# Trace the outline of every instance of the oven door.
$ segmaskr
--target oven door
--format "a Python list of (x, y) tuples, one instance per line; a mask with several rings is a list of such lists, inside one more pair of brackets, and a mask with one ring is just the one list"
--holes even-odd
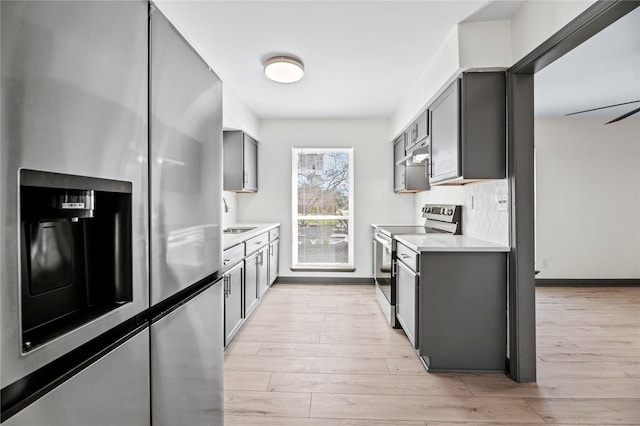
[(373, 272), (376, 288), (376, 295), (379, 303), (384, 313), (391, 325), (395, 327), (396, 320), (395, 317), (395, 290), (393, 287), (393, 271), (392, 240), (387, 236), (378, 231), (374, 231), (373, 236)]

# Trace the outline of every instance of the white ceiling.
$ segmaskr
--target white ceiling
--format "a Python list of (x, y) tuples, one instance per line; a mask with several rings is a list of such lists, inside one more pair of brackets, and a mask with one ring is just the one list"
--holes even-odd
[[(309, 1), (218, 1), (160, 0), (155, 3), (212, 66), (227, 86), (234, 90), (260, 119), (286, 118), (389, 118), (431, 60), (435, 52), (458, 23), (509, 19), (522, 4), (524, 0), (504, 1), (471, 0), (467, 1)], [(535, 75), (535, 111), (537, 115), (556, 115), (640, 99), (640, 7)], [(267, 80), (263, 73), (263, 64), (269, 56), (289, 54), (304, 61), (307, 75), (297, 84), (285, 85)], [(621, 107), (590, 113), (615, 117), (631, 109)]]
[[(430, 61), (435, 52), (460, 21), (508, 19), (523, 2), (519, 1), (474, 1), (160, 1), (155, 3), (213, 67), (224, 82), (238, 94), (259, 118), (386, 118), (391, 116)], [(292, 55), (304, 61), (306, 75), (298, 84), (284, 85), (267, 80), (263, 73), (263, 64), (271, 55)]]
[[(539, 116), (562, 116), (566, 114), (626, 102), (640, 100), (640, 8), (637, 8), (542, 70), (535, 74), (535, 114)], [(615, 118), (640, 106), (640, 102), (629, 105), (595, 111), (578, 115), (575, 117), (586, 117), (593, 116), (607, 118)], [(639, 113), (633, 117), (640, 117)]]

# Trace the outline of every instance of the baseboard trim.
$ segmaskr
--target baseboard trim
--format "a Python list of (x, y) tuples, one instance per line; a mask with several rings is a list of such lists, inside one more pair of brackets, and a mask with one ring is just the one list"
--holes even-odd
[(373, 278), (361, 277), (362, 278), (348, 277), (343, 278), (339, 277), (290, 277), (286, 277), (278, 276), (275, 283), (292, 284), (353, 284), (360, 285), (367, 284), (371, 285), (374, 283)]
[(535, 279), (535, 283), (536, 287), (636, 287), (640, 286), (640, 279)]

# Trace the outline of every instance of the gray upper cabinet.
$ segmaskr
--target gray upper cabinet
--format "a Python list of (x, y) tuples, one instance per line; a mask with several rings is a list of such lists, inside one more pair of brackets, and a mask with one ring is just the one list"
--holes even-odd
[(223, 155), (224, 157), (224, 179), (223, 188), (225, 191), (246, 192), (257, 192), (258, 188), (258, 142), (250, 136), (244, 132), (239, 130), (224, 131)]
[[(411, 131), (407, 131), (399, 136), (394, 142), (394, 191), (397, 193), (413, 193), (430, 189), (427, 169), (427, 161), (424, 160), (417, 162), (410, 156), (411, 152), (405, 150), (405, 141)], [(428, 140), (422, 137), (422, 142), (417, 143), (414, 148), (422, 145)]]
[(417, 144), (429, 135), (429, 117), (428, 110), (425, 110), (421, 112), (417, 119), (410, 125), (406, 132), (407, 136), (406, 148), (407, 152), (413, 148)]
[(506, 112), (505, 73), (498, 71), (490, 72), (466, 72), (449, 86), (430, 106), (431, 114), (430, 124), (431, 154), (431, 184), (455, 183), (462, 184), (477, 180), (506, 178)]
[(394, 153), (393, 159), (394, 163), (394, 192), (400, 192), (405, 189), (405, 165), (401, 161), (405, 156), (405, 135), (403, 132), (394, 142), (394, 147), (393, 145)]

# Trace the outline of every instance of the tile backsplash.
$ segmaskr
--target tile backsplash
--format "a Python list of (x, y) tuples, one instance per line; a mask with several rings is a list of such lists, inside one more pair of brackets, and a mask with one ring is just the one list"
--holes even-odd
[(508, 179), (499, 180), (477, 183), (473, 183), (462, 186), (434, 186), (431, 191), (418, 193), (416, 198), (417, 218), (417, 223), (423, 223), (421, 209), (424, 204), (458, 204), (463, 206), (463, 234), (485, 240), (507, 245), (509, 244), (509, 210), (498, 210), (497, 194), (508, 194)]
[(463, 234), (498, 243), (509, 245), (509, 210), (498, 210), (498, 203), (497, 198), (498, 194), (508, 194), (508, 179), (480, 183), (470, 184), (463, 186), (464, 191), (463, 214)]

